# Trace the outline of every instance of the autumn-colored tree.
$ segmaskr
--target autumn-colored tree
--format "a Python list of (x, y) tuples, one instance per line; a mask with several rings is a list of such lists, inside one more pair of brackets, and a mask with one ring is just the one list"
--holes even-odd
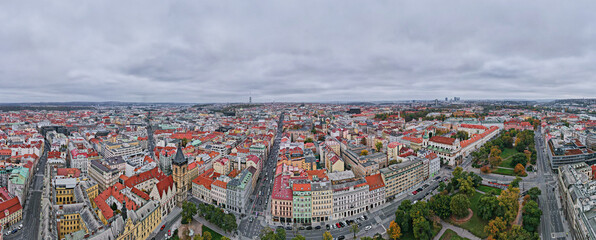
[(401, 234), (401, 229), (397, 223), (394, 222), (396, 221), (392, 221), (390, 224), (389, 228), (387, 229), (387, 233), (391, 239), (395, 240), (401, 237), (402, 233)]
[(524, 150), (524, 154), (525, 154), (528, 160), (529, 163), (531, 160), (531, 158), (532, 152), (528, 150)]
[(206, 231), (204, 231), (202, 235), (204, 240), (211, 240), (212, 238), (212, 236), (210, 232)]
[(362, 150), (360, 154), (361, 156), (365, 156), (368, 155), (369, 151), (368, 153), (368, 150)]
[(522, 205), (524, 205), (528, 202), (527, 201), (531, 199), (531, 196), (529, 195), (527, 195), (523, 197), (523, 200)]
[(519, 201), (518, 203), (519, 195), (519, 189), (517, 188), (509, 188), (502, 191), (498, 198), (499, 204), (503, 209), (505, 213), (504, 215), (504, 219), (507, 223), (511, 222), (516, 218), (518, 210), (519, 210)]
[(484, 166), (480, 168), (481, 172), (486, 173), (490, 173), (490, 167), (487, 165)]
[(499, 166), (502, 160), (500, 154), (501, 156), (501, 151), (497, 146), (493, 146), (489, 155), (488, 159), (491, 166), (491, 167), (495, 168), (495, 167)]
[(526, 174), (524, 166), (522, 164), (518, 163), (515, 167), (514, 169), (514, 173), (519, 176), (525, 176)]
[(330, 232), (329, 231), (325, 231), (327, 232), (324, 232), (323, 236), (323, 240), (333, 240), (333, 238)]
[(486, 225), (484, 230), (487, 235), (489, 235), (489, 239), (502, 240), (508, 239), (507, 238), (506, 230), (507, 228), (507, 223), (500, 217), (496, 217), (495, 219), (488, 221), (490, 222)]

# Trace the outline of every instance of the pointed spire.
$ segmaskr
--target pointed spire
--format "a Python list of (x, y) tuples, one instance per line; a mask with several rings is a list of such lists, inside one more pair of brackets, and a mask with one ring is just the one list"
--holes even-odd
[(187, 162), (186, 158), (183, 153), (181, 146), (181, 143), (179, 142), (176, 154), (174, 158), (173, 163), (180, 166), (181, 165), (187, 164)]

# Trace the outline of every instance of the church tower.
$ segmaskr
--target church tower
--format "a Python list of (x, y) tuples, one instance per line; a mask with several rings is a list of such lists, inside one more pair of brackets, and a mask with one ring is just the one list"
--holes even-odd
[(172, 162), (172, 171), (173, 179), (177, 187), (176, 196), (176, 201), (179, 203), (186, 200), (188, 192), (188, 171), (187, 166), (188, 168), (188, 162), (186, 158), (183, 153), (181, 146), (179, 145), (175, 156)]

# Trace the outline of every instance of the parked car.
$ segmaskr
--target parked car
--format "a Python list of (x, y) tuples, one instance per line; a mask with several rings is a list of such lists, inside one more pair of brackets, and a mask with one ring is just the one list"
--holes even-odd
[(373, 226), (369, 225), (365, 227), (365, 231), (369, 231), (372, 227)]
[(368, 220), (368, 217), (365, 215), (363, 215), (363, 218), (366, 220)]
[(344, 237), (346, 236), (342, 235), (338, 237), (338, 240), (343, 240), (346, 238)]
[(319, 226), (316, 226), (315, 229), (317, 230), (319, 230), (323, 227)]
[(413, 195), (415, 195), (419, 192), (415, 190), (415, 191), (412, 192)]
[(288, 230), (292, 230), (292, 227), (290, 226), (288, 226), (284, 229)]
[(328, 224), (326, 224), (326, 230), (330, 230), (330, 225)]
[(308, 226), (307, 225), (306, 230), (312, 230), (313, 229), (312, 226)]
[(160, 229), (161, 232), (165, 227), (165, 225), (162, 225)]

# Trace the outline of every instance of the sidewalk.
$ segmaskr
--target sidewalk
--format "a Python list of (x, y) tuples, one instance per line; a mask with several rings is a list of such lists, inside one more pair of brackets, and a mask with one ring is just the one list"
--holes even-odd
[(439, 240), (446, 230), (449, 229), (453, 230), (455, 232), (461, 237), (467, 238), (471, 240), (482, 240), (463, 228), (461, 228), (453, 225), (442, 220), (441, 219), (442, 228), (440, 232), (432, 239), (435, 240)]

